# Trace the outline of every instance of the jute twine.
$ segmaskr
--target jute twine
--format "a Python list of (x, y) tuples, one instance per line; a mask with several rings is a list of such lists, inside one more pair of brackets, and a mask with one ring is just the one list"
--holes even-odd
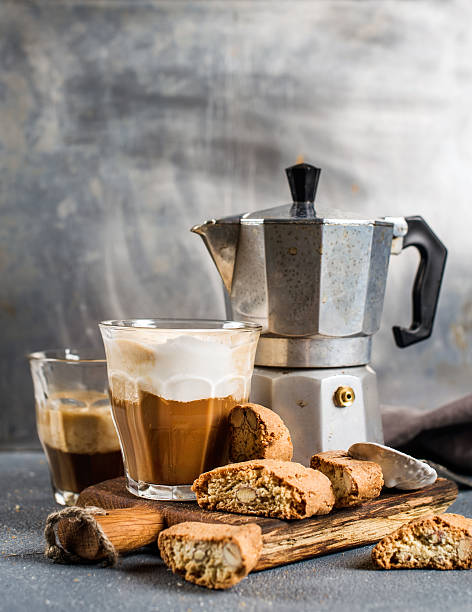
[(87, 526), (92, 529), (96, 536), (99, 547), (98, 556), (104, 557), (99, 559), (102, 566), (112, 566), (116, 565), (118, 559), (118, 555), (112, 543), (108, 538), (99, 524), (94, 517), (96, 515), (107, 515), (106, 509), (91, 506), (86, 508), (76, 507), (69, 507), (57, 512), (51, 513), (47, 518), (44, 534), (46, 541), (45, 556), (57, 563), (67, 564), (82, 563), (93, 563), (94, 561), (84, 559), (73, 553), (68, 551), (62, 547), (57, 534), (57, 524), (63, 519), (67, 519), (72, 522), (77, 524), (77, 532), (82, 527)]

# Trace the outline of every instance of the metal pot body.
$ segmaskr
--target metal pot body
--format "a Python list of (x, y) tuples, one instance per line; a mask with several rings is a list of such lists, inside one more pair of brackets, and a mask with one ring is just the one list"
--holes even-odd
[[(313, 367), (334, 367), (367, 363), (366, 339), (379, 330), (393, 235), (393, 224), (385, 222), (356, 222), (268, 223), (245, 223), (242, 219), (230, 293), (232, 316), (237, 319), (254, 321), (262, 325), (264, 338), (275, 341), (280, 336), (290, 339), (309, 337), (319, 345), (324, 340), (332, 345), (335, 338), (359, 337), (359, 355), (357, 359), (355, 349), (350, 363), (338, 363), (336, 358), (328, 358), (324, 364), (313, 362), (313, 356), (307, 364)], [(278, 365), (274, 363), (264, 363), (256, 359), (259, 365)]]
[(228, 317), (256, 322), (264, 327), (256, 355), (256, 365), (273, 367), (308, 368), (352, 367), (368, 363), (370, 359), (371, 337), (380, 327), (390, 253), (399, 253), (404, 247), (413, 246), (418, 249), (420, 258), (413, 288), (413, 321), (409, 328), (395, 326), (393, 330), (396, 343), (402, 348), (426, 339), (431, 335), (447, 253), (445, 246), (421, 217), (365, 219), (332, 209), (326, 210), (314, 205), (320, 169), (304, 162), (286, 169), (293, 203), (249, 213), (210, 221), (192, 228), (204, 241), (228, 292), (227, 301)]

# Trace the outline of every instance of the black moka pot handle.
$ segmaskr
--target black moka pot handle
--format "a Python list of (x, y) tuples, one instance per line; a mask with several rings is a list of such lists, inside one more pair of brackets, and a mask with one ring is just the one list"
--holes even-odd
[(403, 240), (403, 249), (412, 246), (418, 248), (420, 259), (412, 291), (413, 311), (413, 321), (409, 328), (394, 326), (393, 332), (397, 346), (403, 348), (426, 339), (431, 335), (447, 256), (447, 249), (431, 229), (421, 216), (412, 216), (406, 218), (408, 226), (408, 231)]

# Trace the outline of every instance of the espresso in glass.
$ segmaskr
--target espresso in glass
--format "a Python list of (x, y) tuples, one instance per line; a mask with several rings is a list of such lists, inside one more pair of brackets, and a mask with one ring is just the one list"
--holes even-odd
[(47, 400), (46, 405), (38, 410), (37, 424), (38, 434), (42, 442), (49, 464), (53, 482), (57, 490), (79, 493), (85, 488), (93, 484), (115, 477), (123, 472), (122, 458), (116, 433), (111, 414), (108, 395), (96, 391), (78, 390), (68, 390), (55, 393)]
[(139, 496), (154, 499), (186, 500), (195, 498), (189, 487), (201, 473), (228, 462), (228, 414), (235, 405), (248, 400), (255, 353), (260, 327), (255, 324), (219, 321), (153, 320), (105, 321), (100, 325), (107, 357), (109, 384), (113, 415), (120, 439), (129, 491)]
[(119, 442), (113, 420), (107, 388), (106, 363), (104, 359), (84, 358), (84, 353), (67, 349), (34, 353), (29, 356), (35, 392), (36, 416), (38, 434), (48, 461), (55, 498), (58, 503), (70, 505), (75, 504), (81, 491), (91, 485), (123, 474), (123, 465)]

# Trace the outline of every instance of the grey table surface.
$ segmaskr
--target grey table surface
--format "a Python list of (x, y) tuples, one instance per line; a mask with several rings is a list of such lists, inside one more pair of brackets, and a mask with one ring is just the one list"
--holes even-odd
[[(390, 572), (374, 571), (370, 561), (370, 546), (252, 574), (229, 592), (213, 592), (187, 583), (167, 570), (158, 556), (147, 550), (123, 558), (115, 569), (106, 569), (91, 565), (75, 566), (56, 565), (43, 557), (43, 526), (47, 514), (57, 508), (52, 499), (44, 454), (37, 452), (0, 452), (0, 519), (1, 523), (0, 586), (0, 609), (10, 611), (31, 609), (37, 612), (41, 610), (179, 610), (187, 612), (199, 610), (241, 610), (245, 612), (272, 610), (363, 610), (471, 610), (472, 586), (471, 574), (466, 571), (400, 571)], [(472, 491), (461, 492), (451, 511), (472, 516)]]

